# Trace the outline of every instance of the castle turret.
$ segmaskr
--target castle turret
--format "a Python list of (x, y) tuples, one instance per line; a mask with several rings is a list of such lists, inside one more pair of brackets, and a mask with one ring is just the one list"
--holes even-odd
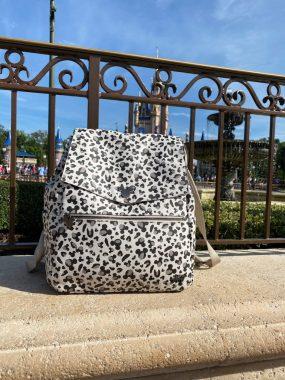
[[(167, 134), (168, 128), (168, 107), (166, 107), (165, 114), (165, 127), (163, 131), (161, 129), (161, 115), (162, 109), (160, 105), (154, 104), (140, 103), (136, 103), (134, 110), (134, 124), (136, 133), (147, 133), (158, 134), (162, 133)], [(158, 91), (158, 86), (155, 86), (156, 79), (154, 76), (151, 87), (152, 94), (156, 95)]]
[(189, 142), (190, 138), (189, 140), (189, 135), (187, 132), (185, 135), (185, 141), (186, 143)]
[(60, 128), (58, 126), (57, 133), (55, 139), (55, 154), (56, 164), (57, 166), (62, 156), (63, 152), (63, 140), (62, 140), (60, 132)]
[(140, 103), (136, 103), (135, 105), (134, 112), (134, 122), (136, 128), (139, 124), (139, 108), (141, 105)]
[(128, 127), (129, 129), (128, 124), (129, 123), (126, 123), (125, 126), (124, 133), (128, 133), (129, 131)]

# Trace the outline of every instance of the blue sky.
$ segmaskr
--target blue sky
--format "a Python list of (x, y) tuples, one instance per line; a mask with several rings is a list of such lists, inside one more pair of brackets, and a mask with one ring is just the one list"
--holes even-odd
[[(283, 28), (285, 13), (284, 0), (202, 0), (198, 1), (188, 0), (56, 0), (56, 42), (66, 44), (154, 56), (158, 45), (160, 57), (209, 64), (276, 73), (285, 74), (285, 49)], [(49, 0), (0, 0), (1, 13), (0, 24), (0, 35), (9, 37), (48, 41), (49, 35)], [(29, 132), (47, 128), (47, 96), (22, 93), (19, 97), (19, 128)], [(86, 127), (86, 99), (79, 99), (58, 97), (56, 122), (60, 127), (65, 138), (75, 127)], [(115, 128), (116, 123), (122, 130), (127, 118), (127, 104), (103, 101), (101, 105), (100, 124), (102, 128)], [(183, 135), (187, 131), (189, 122), (189, 113), (187, 109), (170, 109), (170, 123), (176, 135)], [(254, 117), (252, 125), (252, 138), (268, 136), (268, 118)], [(9, 94), (0, 90), (0, 123), (9, 128)], [(216, 134), (215, 128), (207, 129), (206, 114), (201, 112), (197, 119), (197, 139), (205, 128), (210, 139)], [(277, 129), (277, 136), (285, 140), (285, 122), (278, 120)], [(41, 67), (41, 61), (31, 56), (28, 64), (36, 70)], [(150, 79), (151, 74), (146, 73), (145, 77)], [(242, 136), (242, 127), (237, 134)]]

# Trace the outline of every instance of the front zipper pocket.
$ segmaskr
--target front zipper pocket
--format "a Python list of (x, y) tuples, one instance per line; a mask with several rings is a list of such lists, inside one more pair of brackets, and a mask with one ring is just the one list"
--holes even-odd
[(73, 224), (74, 224), (75, 220), (93, 220), (121, 221), (138, 221), (159, 222), (177, 222), (186, 221), (186, 216), (173, 216), (151, 215), (141, 215), (143, 216), (135, 215), (114, 215), (92, 214), (69, 213), (64, 215), (63, 219), (64, 223), (68, 228), (72, 228)]

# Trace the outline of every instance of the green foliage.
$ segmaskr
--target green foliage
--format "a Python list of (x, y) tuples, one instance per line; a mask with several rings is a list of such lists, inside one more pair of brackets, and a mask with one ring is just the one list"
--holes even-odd
[[(29, 134), (23, 131), (19, 130), (17, 132), (17, 150), (24, 150), (36, 156), (38, 164), (46, 164), (46, 160), (48, 149), (48, 135), (46, 131), (39, 130)], [(3, 146), (8, 133), (1, 124), (0, 127), (0, 164), (3, 159)]]
[[(16, 234), (22, 235), (21, 241), (34, 241), (38, 240), (42, 227), (42, 213), (43, 205), (44, 183), (30, 182), (24, 182), (17, 182), (16, 189)], [(0, 180), (0, 231), (7, 232), (9, 225), (9, 181)]]
[(283, 180), (285, 180), (285, 142), (282, 142), (278, 144), (278, 146), (276, 154), (276, 161), (277, 173), (279, 177)]
[[(220, 238), (225, 239), (239, 239), (240, 233), (240, 203), (233, 201), (221, 201), (220, 212)], [(245, 238), (264, 238), (264, 224), (265, 202), (248, 202), (246, 208)], [(271, 207), (271, 231), (270, 236), (273, 238), (280, 238), (285, 236), (285, 204), (279, 204), (273, 203)], [(202, 201), (209, 240), (214, 238), (214, 217), (215, 201)]]
[[(16, 195), (16, 233), (22, 236), (21, 241), (36, 241), (39, 237), (42, 227), (42, 211), (43, 205), (44, 183), (30, 182), (17, 182)], [(220, 238), (227, 239), (239, 239), (240, 217), (240, 203), (232, 201), (221, 201), (220, 218), (221, 216), (220, 231)], [(246, 219), (245, 238), (264, 238), (264, 222), (265, 202), (248, 202), (246, 209)], [(283, 204), (272, 204), (271, 210), (272, 214), (271, 219), (271, 238), (285, 237), (285, 203)], [(0, 231), (7, 231), (9, 223), (9, 181), (0, 181)], [(214, 239), (214, 224), (215, 220), (214, 216), (215, 202), (211, 200), (202, 201), (209, 239)]]
[(16, 220), (16, 233), (24, 236), (26, 240), (32, 241), (38, 239), (42, 229), (42, 211), (43, 207), (44, 183), (30, 182), (25, 182), (19, 181), (17, 184), (17, 197)]
[(284, 237), (285, 235), (285, 209), (283, 205), (279, 204), (274, 204), (271, 208), (272, 215), (271, 216), (271, 237), (275, 238), (280, 237)]
[(46, 131), (39, 130), (30, 134), (28, 134), (23, 131), (17, 131), (17, 150), (25, 150), (30, 153), (36, 155), (38, 165), (39, 164), (46, 164), (46, 159), (48, 147), (48, 135)]
[(7, 230), (9, 225), (9, 182), (7, 181), (0, 181), (0, 231)]

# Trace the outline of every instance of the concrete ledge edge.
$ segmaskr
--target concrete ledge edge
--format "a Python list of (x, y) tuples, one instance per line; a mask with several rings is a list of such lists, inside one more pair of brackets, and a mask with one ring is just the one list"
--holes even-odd
[(0, 351), (0, 379), (51, 379), (80, 378), (83, 374), (94, 377), (121, 375), (122, 377), (145, 373), (162, 373), (166, 371), (172, 371), (176, 368), (188, 370), (193, 370), (218, 366), (227, 366), (242, 363), (255, 362), (285, 357), (285, 322), (271, 325), (213, 330), (196, 331), (178, 334), (169, 334), (108, 340), (84, 341), (71, 344), (65, 344), (34, 347), (27, 349), (4, 350)]

